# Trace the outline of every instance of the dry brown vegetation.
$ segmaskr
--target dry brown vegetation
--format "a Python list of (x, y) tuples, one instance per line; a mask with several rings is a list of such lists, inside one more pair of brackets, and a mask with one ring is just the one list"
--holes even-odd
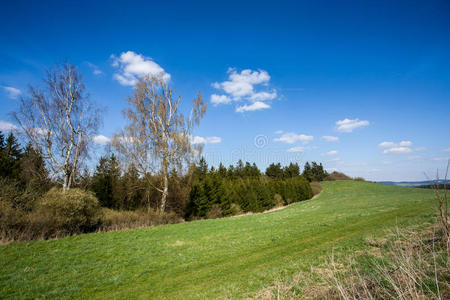
[(254, 298), (259, 299), (448, 299), (450, 295), (450, 266), (448, 256), (448, 249), (442, 239), (438, 238), (441, 230), (434, 224), (425, 230), (396, 230), (386, 239), (367, 239), (367, 250), (358, 252), (354, 256), (341, 259), (337, 259), (332, 256), (327, 263), (319, 267), (311, 267), (310, 272), (300, 272), (289, 280), (276, 282), (271, 286), (260, 291)]
[(318, 182), (311, 182), (310, 185), (314, 196), (319, 194), (323, 189), (322, 185)]

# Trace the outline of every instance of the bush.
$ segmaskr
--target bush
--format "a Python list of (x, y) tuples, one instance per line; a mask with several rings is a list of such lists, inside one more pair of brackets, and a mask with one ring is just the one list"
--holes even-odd
[(280, 207), (284, 205), (283, 199), (281, 195), (276, 193), (274, 196), (273, 200), (274, 202), (275, 207)]
[(314, 196), (320, 193), (323, 189), (322, 185), (318, 182), (311, 182), (310, 184), (312, 191), (312, 192)]
[(352, 180), (352, 178), (348, 176), (343, 173), (337, 172), (335, 171), (324, 178), (324, 181), (328, 181), (345, 180)]
[(221, 208), (218, 204), (214, 204), (209, 210), (206, 214), (206, 218), (209, 219), (214, 219), (223, 217), (223, 213)]
[(18, 240), (24, 231), (28, 227), (27, 224), (26, 213), (19, 209), (14, 208), (11, 203), (5, 202), (7, 201), (0, 200), (0, 237), (3, 242), (15, 240)]
[(80, 189), (73, 188), (65, 192), (58, 188), (52, 188), (38, 201), (36, 210), (33, 214), (33, 221), (40, 225), (45, 226), (51, 235), (69, 235), (78, 233), (94, 231), (100, 225), (101, 217), (101, 211), (99, 203), (97, 199), (92, 192), (85, 191)]
[(352, 180), (357, 181), (359, 181), (363, 182), (366, 180), (362, 177), (356, 177)]
[(159, 213), (153, 210), (149, 210), (123, 211), (114, 210), (106, 208), (102, 208), (102, 217), (100, 229), (102, 231), (108, 231), (126, 229), (145, 227), (154, 225), (171, 224), (182, 222), (183, 220), (174, 213), (170, 212)]

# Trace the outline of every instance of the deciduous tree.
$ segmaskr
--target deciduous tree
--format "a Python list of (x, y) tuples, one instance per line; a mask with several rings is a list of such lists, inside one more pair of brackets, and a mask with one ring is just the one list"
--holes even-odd
[(67, 63), (48, 71), (42, 89), (31, 86), (29, 90), (29, 96), (21, 99), (19, 109), (13, 114), (35, 149), (40, 149), (44, 158), (55, 175), (62, 178), (63, 190), (67, 191), (70, 187), (81, 163), (86, 156), (92, 138), (97, 132), (100, 122), (100, 110), (94, 106), (86, 92), (81, 75), (76, 67)]
[[(198, 146), (193, 145), (190, 140), (194, 126), (198, 125), (200, 120), (206, 112), (206, 106), (200, 94), (194, 99), (189, 117), (185, 118), (180, 108), (181, 97), (173, 98), (172, 88), (161, 78), (145, 76), (138, 81), (135, 87), (133, 96), (126, 99), (130, 107), (124, 112), (128, 123), (124, 130), (113, 139), (113, 143), (125, 159), (125, 163), (133, 163), (143, 178), (148, 178), (147, 174), (158, 175), (161, 181), (155, 184), (151, 179), (147, 181), (149, 188), (155, 188), (161, 195), (159, 206), (161, 213), (165, 210), (167, 197), (169, 190), (169, 170), (174, 169), (179, 170), (189, 165), (192, 158), (199, 154), (200, 150)], [(150, 191), (146, 192), (150, 196)]]

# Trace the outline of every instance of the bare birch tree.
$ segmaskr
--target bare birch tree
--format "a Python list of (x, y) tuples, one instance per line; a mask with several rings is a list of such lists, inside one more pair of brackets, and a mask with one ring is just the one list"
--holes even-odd
[[(200, 94), (194, 99), (189, 117), (185, 118), (180, 111), (180, 97), (174, 98), (172, 94), (172, 90), (162, 78), (151, 77), (147, 76), (138, 80), (132, 97), (127, 98), (129, 108), (123, 112), (129, 124), (113, 140), (113, 144), (122, 155), (125, 163), (134, 165), (142, 177), (147, 181), (148, 189), (155, 188), (161, 195), (159, 209), (162, 213), (165, 209), (167, 197), (169, 190), (169, 170), (175, 169), (180, 170), (189, 166), (191, 159), (195, 158), (200, 152), (200, 147), (191, 143), (192, 129), (199, 124), (200, 120), (206, 112), (206, 106)], [(156, 176), (159, 180), (155, 183), (150, 174)], [(151, 192), (147, 190), (148, 198)]]
[(48, 71), (42, 89), (30, 85), (28, 97), (20, 99), (20, 107), (13, 115), (23, 131), (36, 149), (39, 149), (56, 177), (62, 178), (63, 191), (69, 190), (81, 162), (87, 155), (88, 146), (97, 132), (100, 122), (100, 110), (93, 105), (87, 94), (80, 74), (75, 66), (66, 63)]

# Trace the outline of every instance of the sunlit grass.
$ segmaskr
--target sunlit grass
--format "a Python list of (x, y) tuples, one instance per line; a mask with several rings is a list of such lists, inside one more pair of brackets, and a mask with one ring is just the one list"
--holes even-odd
[(353, 252), (365, 246), (364, 237), (368, 235), (375, 236), (382, 234), (388, 227), (418, 224), (431, 220), (434, 212), (433, 192), (429, 190), (387, 186), (364, 182), (339, 181), (324, 183), (324, 190), (318, 198), (294, 204), (282, 210), (264, 214), (257, 214), (235, 218), (208, 220), (117, 232), (89, 234), (55, 240), (15, 243), (0, 247), (0, 295), (7, 298), (19, 297), (30, 298), (54, 297), (97, 298), (179, 298), (244, 297), (249, 296), (280, 278), (322, 263), (333, 252), (337, 255)]

